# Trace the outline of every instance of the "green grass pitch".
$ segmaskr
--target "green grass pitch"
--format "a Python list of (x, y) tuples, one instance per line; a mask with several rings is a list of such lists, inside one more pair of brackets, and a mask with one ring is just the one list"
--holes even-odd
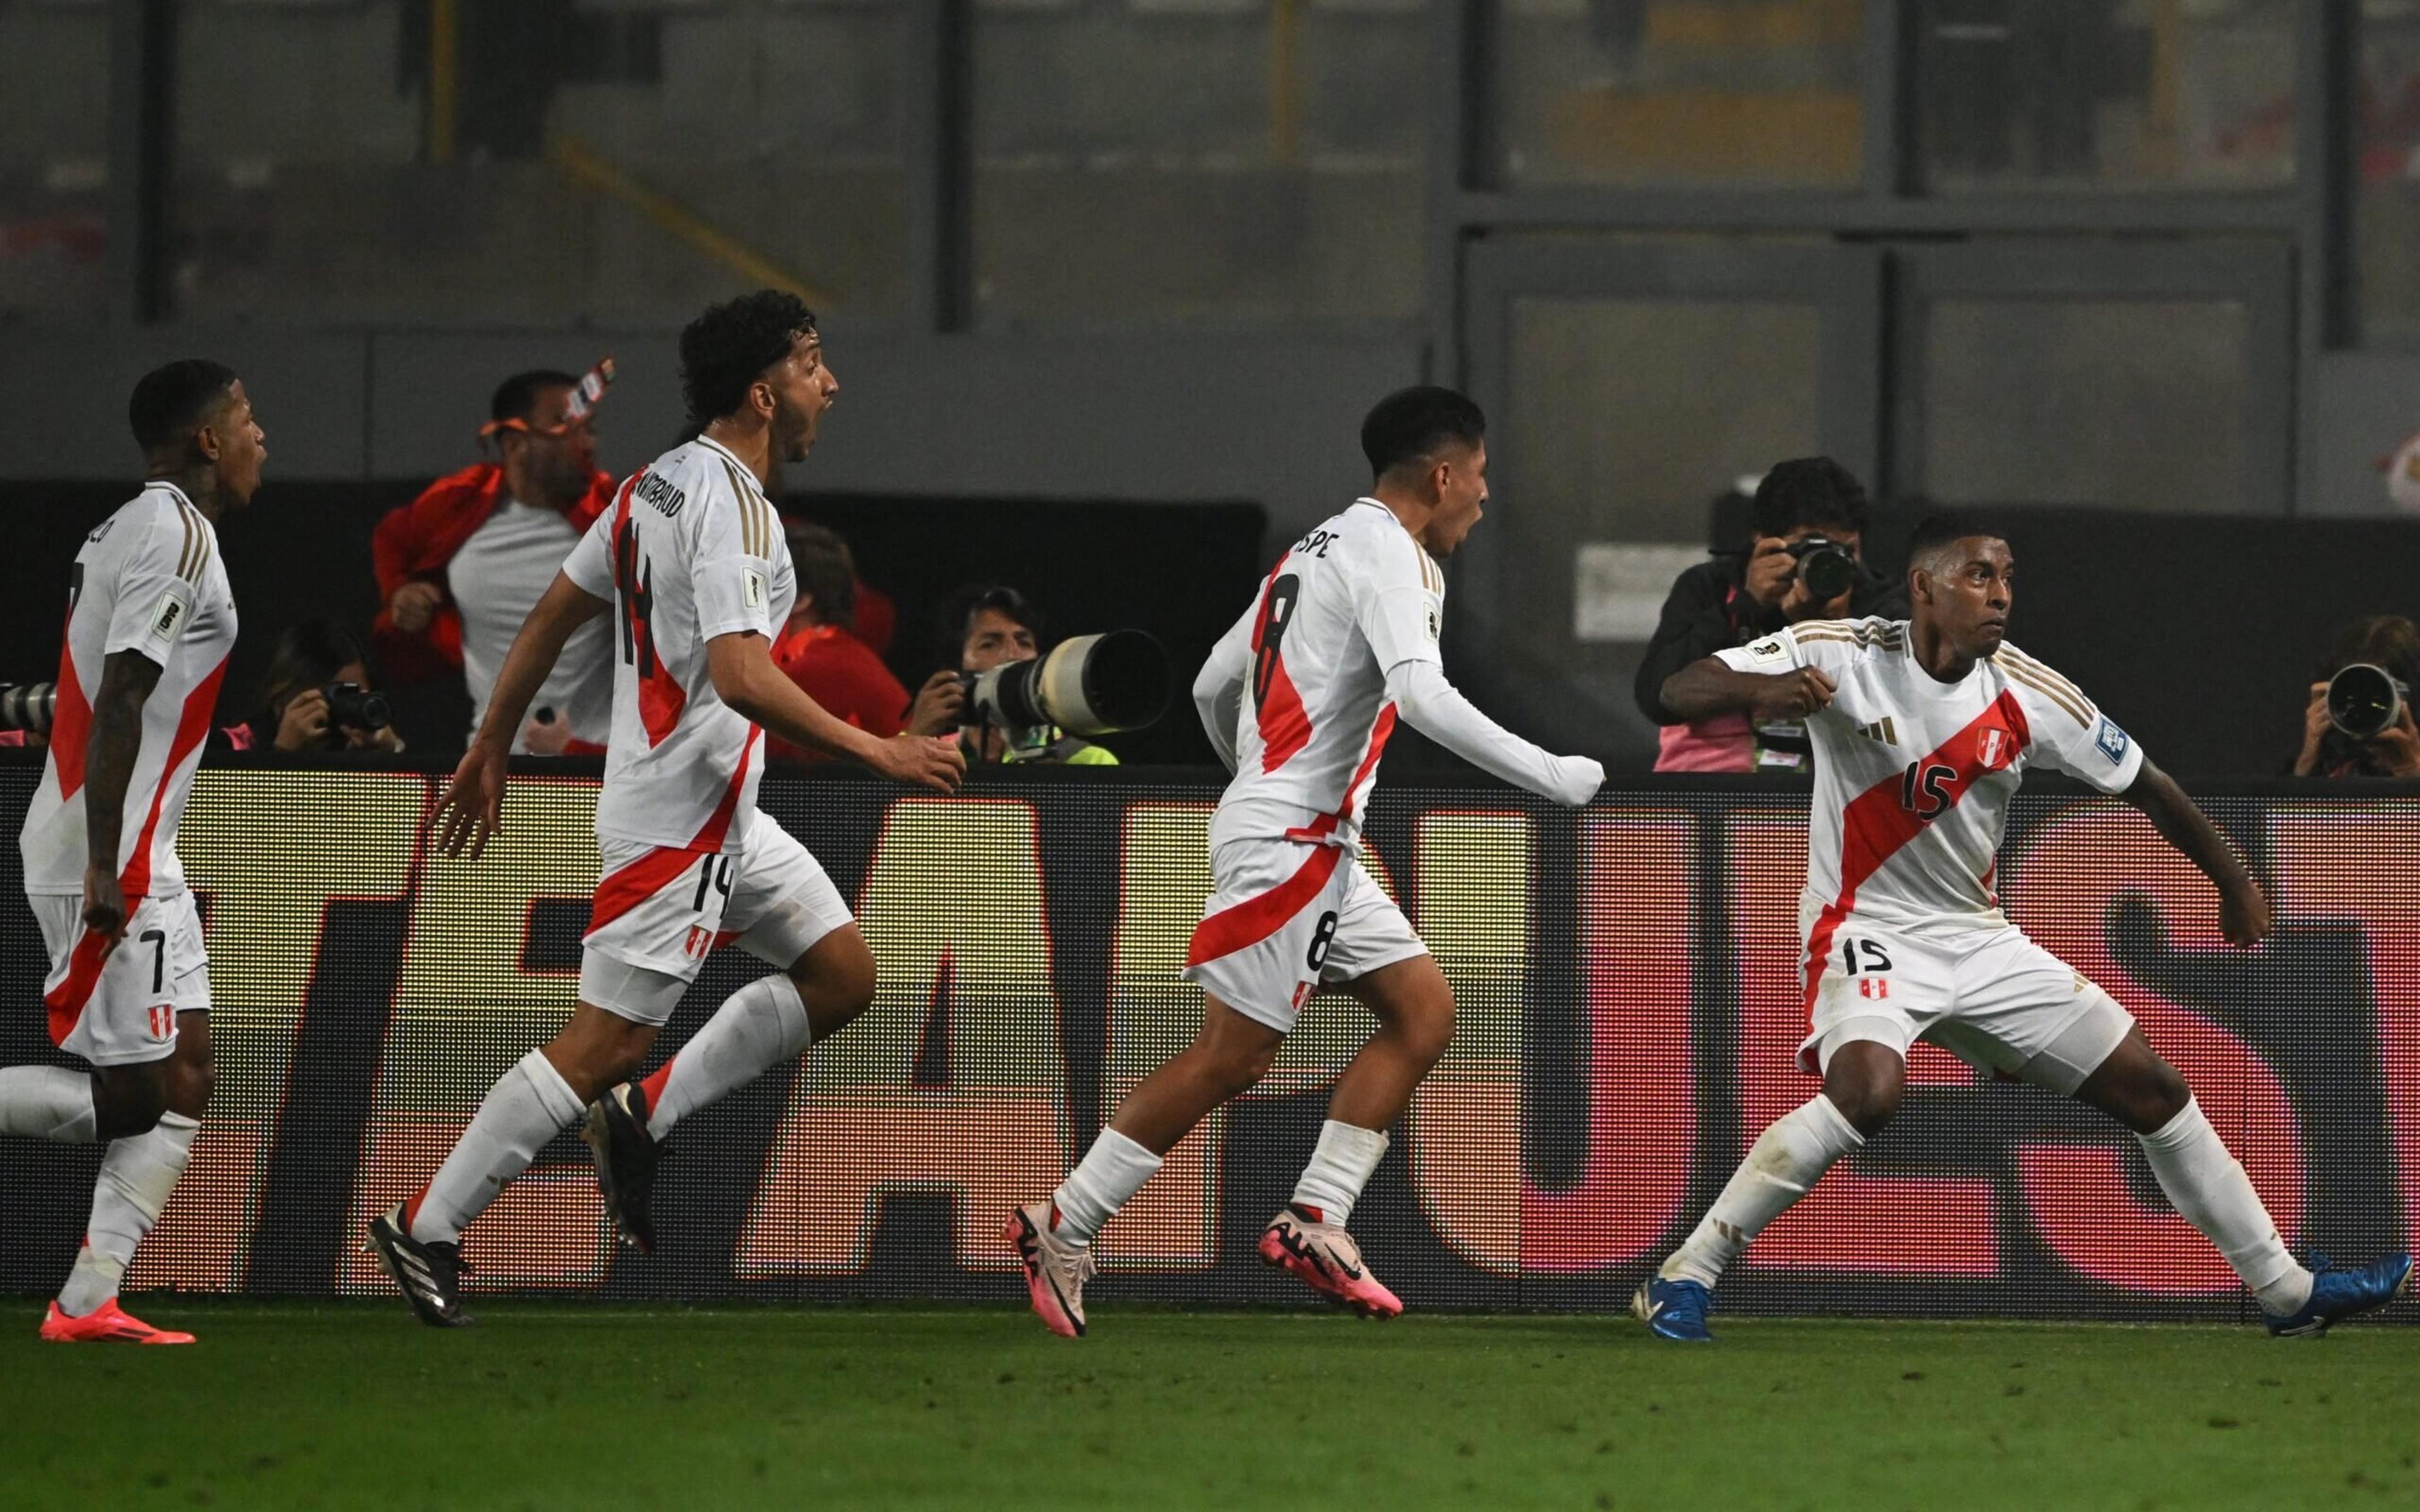
[(2420, 1381), (2420, 1329), (2350, 1326), (2318, 1342), (2273, 1341), (2257, 1329), (1719, 1319), (1714, 1347), (1669, 1347), (1623, 1318), (1419, 1316), (1380, 1326), (1338, 1315), (1096, 1308), (1089, 1339), (1052, 1338), (1020, 1308), (738, 1308), (697, 1311), (485, 1303), (475, 1329), (430, 1332), (394, 1304), (151, 1301), (134, 1302), (141, 1316), (202, 1335), (194, 1349), (41, 1346), (33, 1335), (40, 1304), (19, 1301), (0, 1355), (0, 1504), (11, 1507), (1052, 1507), (1420, 1506), (1952, 1508), (2412, 1506), (2420, 1503), (2411, 1392)]

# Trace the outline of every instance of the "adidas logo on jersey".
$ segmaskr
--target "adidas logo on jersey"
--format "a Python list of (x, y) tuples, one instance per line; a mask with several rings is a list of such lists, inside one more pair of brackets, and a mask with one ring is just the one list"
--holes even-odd
[(1896, 746), (1897, 742), (1894, 720), (1890, 716), (1877, 721), (1858, 727), (1857, 734), (1883, 744)]

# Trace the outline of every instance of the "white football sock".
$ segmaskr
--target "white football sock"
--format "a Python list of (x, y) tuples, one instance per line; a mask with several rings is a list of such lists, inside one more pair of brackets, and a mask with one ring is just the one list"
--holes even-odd
[(2311, 1293), (2313, 1276), (2291, 1255), (2241, 1164), (2226, 1149), (2195, 1099), (2190, 1099), (2184, 1108), (2160, 1130), (2137, 1136), (2161, 1188), (2177, 1210), (2211, 1240), (2268, 1312), (2281, 1317), (2300, 1310)]
[(66, 1143), (91, 1143), (96, 1137), (96, 1118), (90, 1074), (55, 1066), (18, 1066), (0, 1070), (0, 1133)]
[(57, 1303), (63, 1314), (85, 1317), (116, 1295), (124, 1273), (142, 1239), (151, 1230), (186, 1165), (200, 1125), (196, 1119), (168, 1111), (149, 1132), (110, 1141), (99, 1175), (85, 1241)]
[(532, 1051), (499, 1080), (410, 1213), (410, 1236), (424, 1242), (457, 1242), (465, 1227), (492, 1201), (504, 1184), (522, 1172), (549, 1140), (582, 1118), (584, 1105), (541, 1051)]
[(1324, 1221), (1342, 1227), (1345, 1225), (1361, 1191), (1390, 1143), (1385, 1132), (1368, 1130), (1330, 1119), (1325, 1121), (1311, 1158), (1299, 1180), (1292, 1199), (1295, 1204), (1316, 1211)]
[(1837, 1160), (1861, 1148), (1864, 1140), (1826, 1096), (1820, 1094), (1766, 1127), (1699, 1226), (1658, 1271), (1664, 1279), (1688, 1279), (1712, 1288), (1725, 1268), (1763, 1227), (1801, 1197)]
[(1162, 1164), (1162, 1158), (1114, 1129), (1104, 1128), (1082, 1161), (1053, 1196), (1053, 1235), (1064, 1243), (1088, 1244), (1107, 1220), (1124, 1206)]
[(735, 992), (670, 1061), (644, 1083), (649, 1098), (648, 1132), (659, 1139), (679, 1120), (757, 1078), (773, 1066), (806, 1051), (812, 1040), (812, 1026), (801, 996), (791, 978), (776, 971)]

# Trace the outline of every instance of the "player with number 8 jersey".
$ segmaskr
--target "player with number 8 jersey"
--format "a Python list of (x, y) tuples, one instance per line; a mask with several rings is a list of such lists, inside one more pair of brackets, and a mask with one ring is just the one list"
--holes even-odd
[[(445, 1327), (467, 1321), (459, 1307), (460, 1234), (554, 1134), (583, 1119), (608, 1212), (625, 1242), (652, 1250), (651, 1189), (663, 1138), (680, 1119), (839, 1029), (872, 1001), (874, 963), (843, 899), (805, 846), (755, 807), (768, 726), (783, 738), (857, 759), (890, 776), (949, 792), (964, 768), (954, 739), (879, 739), (827, 713), (773, 665), (769, 650), (796, 598), (792, 562), (764, 481), (776, 459), (802, 460), (838, 391), (811, 313), (793, 296), (767, 290), (706, 311), (682, 335), (683, 381), (700, 434), (625, 481), (530, 615), (501, 670), (480, 730), (441, 807), (443, 852), (478, 854), (500, 825), (505, 755), (529, 704), (573, 630), (601, 612), (615, 615), (613, 726), (596, 819), (602, 872), (583, 945), (579, 999), (564, 1030), (504, 1074), (426, 1187), (370, 1222), (369, 1244), (424, 1322)], [(643, 1082), (629, 1079), (708, 955), (730, 942), (776, 968), (733, 995), (680, 1051)]]
[(1415, 387), (1384, 398), (1365, 420), (1361, 440), (1374, 478), (1373, 492), (1306, 533), (1271, 570), (1242, 617), (1214, 649), (1193, 689), (1207, 734), (1233, 775), (1208, 832), (1215, 890), (1191, 941), (1185, 975), (1205, 989), (1202, 1028), (1191, 1046), (1138, 1086), (1054, 1197), (1015, 1210), (1003, 1234), (1026, 1268), (1032, 1304), (1054, 1333), (1083, 1334), (1082, 1285), (1093, 1270), (1091, 1239), (1203, 1116), (1258, 1082), (1315, 988), (1335, 985), (1370, 1007), (1379, 1026), (1341, 1077), (1315, 1150), (1291, 1202), (1265, 1226), (1257, 1252), (1326, 1298), (1370, 1316), (1393, 1317), (1403, 1305), (1365, 1267), (1345, 1221), (1388, 1145), (1387, 1133), (1450, 1038), (1454, 1004), (1445, 979), (1401, 911), (1357, 862), (1359, 829), (1383, 751), (1400, 717), (1490, 774), (1570, 806), (1585, 803), (1604, 779), (1593, 759), (1553, 756), (1488, 721), (1444, 679), (1440, 645), (1445, 583), (1441, 566), (1476, 523), (1486, 498), (1484, 421), (1476, 404), (1450, 390)]

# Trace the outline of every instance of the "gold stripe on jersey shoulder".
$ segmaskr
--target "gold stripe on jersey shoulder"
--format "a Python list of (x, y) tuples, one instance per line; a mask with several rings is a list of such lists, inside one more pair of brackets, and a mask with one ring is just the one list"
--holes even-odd
[(2076, 702), (2088, 709), (2093, 708), (2092, 702), (2073, 682), (2038, 659), (2013, 647), (2004, 645), (1997, 654), (1999, 657), (2013, 657), (2016, 662), (2052, 685), (2063, 689)]
[(762, 559), (770, 557), (770, 544), (764, 516), (765, 508), (755, 490), (752, 488), (737, 466), (725, 459), (723, 463), (735, 494), (742, 531), (742, 546), (746, 554)]
[(193, 580), (194, 577), (194, 560), (197, 553), (198, 538), (195, 515), (179, 501), (174, 506), (184, 532), (176, 573), (180, 579)]
[(199, 542), (200, 550), (191, 579), (197, 586), (201, 583), (214, 556), (214, 537), (207, 522), (195, 512), (194, 521)]
[(2016, 664), (2002, 664), (2002, 671), (2010, 680), (2037, 693), (2076, 720), (2079, 725), (2088, 729), (2094, 722), (2092, 717), (2061, 691), (2053, 687)]
[(1426, 549), (1415, 541), (1415, 548), (1419, 558), (1426, 589), (1433, 594), (1442, 594), (1443, 584), (1441, 568)]

